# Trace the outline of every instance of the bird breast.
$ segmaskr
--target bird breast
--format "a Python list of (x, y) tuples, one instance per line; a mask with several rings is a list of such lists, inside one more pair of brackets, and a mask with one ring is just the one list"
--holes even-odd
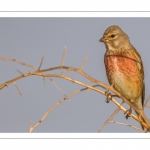
[(131, 100), (131, 99), (135, 99), (139, 97), (141, 93), (140, 87), (142, 82), (141, 79), (140, 75), (138, 70), (137, 63), (133, 58), (127, 55), (121, 54), (112, 54), (114, 55), (105, 54), (105, 59), (104, 59), (106, 70), (107, 75), (109, 82), (117, 91), (121, 92), (124, 97)]
[(105, 55), (105, 60), (104, 60), (106, 68), (107, 73), (111, 75), (109, 76), (115, 76), (117, 73), (117, 75), (120, 74), (120, 75), (122, 74), (127, 78), (129, 79), (130, 78), (133, 76), (136, 76), (137, 72), (138, 72), (137, 63), (135, 59), (130, 57), (130, 56), (118, 54), (115, 54), (111, 55)]

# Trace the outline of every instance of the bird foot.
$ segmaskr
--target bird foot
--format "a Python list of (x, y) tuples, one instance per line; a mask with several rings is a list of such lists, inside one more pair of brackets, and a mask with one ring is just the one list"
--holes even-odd
[(105, 92), (106, 97), (107, 97), (105, 101), (107, 102), (105, 103), (109, 103), (113, 96), (114, 97), (119, 97), (116, 95), (112, 95), (110, 92), (109, 94), (109, 90)]
[(129, 118), (132, 112), (132, 108), (131, 108), (124, 113), (124, 114), (128, 114), (124, 117), (127, 119)]
[(105, 102), (108, 103), (109, 103), (112, 98), (113, 95), (107, 91), (105, 92), (106, 98)]

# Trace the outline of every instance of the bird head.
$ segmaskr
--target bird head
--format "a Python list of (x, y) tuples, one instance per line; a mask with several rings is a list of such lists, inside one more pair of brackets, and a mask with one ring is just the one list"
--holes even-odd
[(112, 50), (120, 48), (127, 48), (131, 45), (130, 42), (128, 35), (124, 32), (122, 30), (119, 26), (114, 26), (116, 25), (108, 27), (104, 33), (102, 38), (99, 41), (104, 43), (106, 46), (107, 50), (111, 50), (110, 49)]

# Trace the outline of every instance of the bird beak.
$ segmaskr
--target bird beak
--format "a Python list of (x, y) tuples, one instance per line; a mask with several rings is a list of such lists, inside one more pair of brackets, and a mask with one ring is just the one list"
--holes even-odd
[(98, 41), (101, 42), (106, 42), (107, 39), (104, 37), (103, 37)]

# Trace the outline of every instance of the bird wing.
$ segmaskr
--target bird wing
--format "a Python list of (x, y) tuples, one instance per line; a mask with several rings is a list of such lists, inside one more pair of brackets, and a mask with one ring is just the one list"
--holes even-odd
[(138, 62), (137, 65), (139, 72), (140, 73), (143, 84), (142, 98), (142, 105), (143, 107), (145, 96), (145, 88), (144, 75), (144, 68), (140, 54), (138, 53), (134, 47), (133, 48), (134, 53), (133, 51), (133, 53), (136, 60)]

